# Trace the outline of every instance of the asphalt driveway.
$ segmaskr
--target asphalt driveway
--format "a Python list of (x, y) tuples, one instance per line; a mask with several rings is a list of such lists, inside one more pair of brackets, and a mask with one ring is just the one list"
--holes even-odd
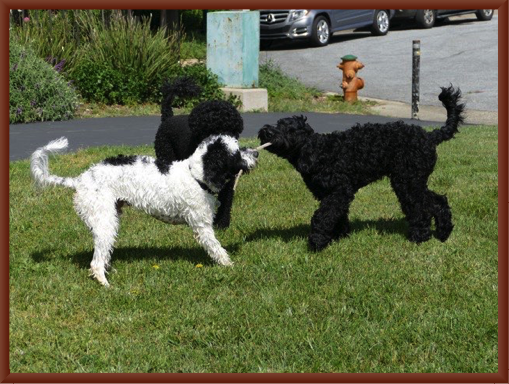
[[(65, 136), (69, 139), (69, 150), (74, 151), (79, 148), (107, 145), (152, 145), (160, 122), (160, 116), (147, 116), (141, 117), (93, 118), (55, 122), (49, 122), (9, 125), (9, 157), (10, 161), (28, 158), (34, 150), (54, 139)], [(345, 130), (357, 123), (383, 123), (400, 120), (424, 126), (433, 125), (441, 125), (441, 122), (422, 121), (406, 119), (397, 119), (388, 117), (340, 114), (310, 113), (302, 113), (308, 117), (309, 124), (319, 133), (326, 133), (338, 130)], [(256, 137), (258, 131), (263, 125), (276, 123), (279, 118), (285, 117), (301, 113), (242, 113), (244, 125), (243, 137)]]

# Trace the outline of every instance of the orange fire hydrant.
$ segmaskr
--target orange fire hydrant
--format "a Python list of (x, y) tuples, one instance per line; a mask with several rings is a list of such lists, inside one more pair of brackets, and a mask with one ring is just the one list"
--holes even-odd
[(365, 67), (361, 62), (357, 61), (357, 57), (353, 55), (347, 55), (341, 58), (342, 62), (336, 67), (343, 71), (343, 77), (342, 81), (341, 86), (344, 92), (344, 100), (348, 102), (353, 102), (357, 101), (357, 90), (364, 88), (364, 80), (356, 76), (358, 71)]

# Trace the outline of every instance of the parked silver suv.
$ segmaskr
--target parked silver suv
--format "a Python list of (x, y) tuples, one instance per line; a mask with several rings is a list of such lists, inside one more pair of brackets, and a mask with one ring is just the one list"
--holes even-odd
[(296, 10), (260, 10), (260, 37), (262, 43), (272, 40), (279, 39), (307, 39), (312, 44), (316, 46), (324, 46), (328, 44), (333, 33), (337, 31), (368, 27), (374, 35), (386, 35), (390, 26), (390, 20), (394, 14), (394, 10), (308, 10), (298, 9)]

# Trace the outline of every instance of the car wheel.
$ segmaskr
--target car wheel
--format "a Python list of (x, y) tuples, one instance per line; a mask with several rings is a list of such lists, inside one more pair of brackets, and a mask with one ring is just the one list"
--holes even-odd
[(328, 20), (322, 16), (318, 16), (314, 21), (310, 40), (312, 45), (317, 46), (325, 46), (329, 43), (330, 39), (330, 26)]
[(388, 12), (385, 10), (375, 10), (375, 13), (373, 23), (371, 29), (372, 34), (375, 35), (380, 36), (385, 35), (388, 33), (390, 25), (390, 20)]
[(424, 9), (426, 10), (418, 10), (415, 17), (416, 21), (420, 27), (428, 29), (433, 27), (436, 21), (436, 16), (437, 14), (435, 10), (428, 10)]
[(260, 49), (264, 50), (270, 48), (272, 45), (273, 41), (271, 40), (260, 40)]
[(483, 21), (488, 21), (492, 19), (494, 12), (492, 9), (482, 9), (484, 10), (479, 10), (476, 12), (476, 16), (478, 20)]

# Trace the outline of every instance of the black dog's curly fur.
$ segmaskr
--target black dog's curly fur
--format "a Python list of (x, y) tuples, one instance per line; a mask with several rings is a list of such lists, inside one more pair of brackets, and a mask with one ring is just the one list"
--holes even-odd
[[(182, 98), (197, 96), (202, 90), (190, 77), (182, 77), (171, 83), (167, 81), (162, 87), (163, 99), (161, 106), (162, 117), (160, 126), (156, 134), (155, 143), (156, 164), (161, 173), (166, 173), (174, 161), (186, 159), (194, 152), (199, 144), (206, 138), (212, 135), (228, 135), (238, 139), (243, 129), (243, 120), (236, 108), (229, 102), (220, 100), (206, 101), (202, 102), (195, 107), (189, 115), (180, 115), (174, 116), (172, 107), (177, 97)], [(219, 193), (218, 198), (220, 205), (215, 217), (215, 225), (220, 228), (227, 228), (230, 223), (230, 215), (234, 194), (233, 188), (235, 179), (231, 179)]]
[(312, 250), (322, 250), (333, 240), (347, 236), (350, 231), (348, 216), (349, 208), (355, 194), (360, 188), (385, 176), (389, 178), (409, 225), (409, 240), (418, 243), (429, 240), (431, 236), (431, 219), (435, 218), (436, 236), (441, 242), (447, 240), (453, 228), (451, 211), (446, 197), (428, 189), (427, 182), (437, 160), (436, 147), (441, 143), (452, 138), (463, 121), (464, 104), (460, 103), (461, 93), (459, 89), (455, 90), (452, 86), (443, 88), (439, 98), (447, 111), (447, 121), (442, 128), (429, 132), (416, 125), (409, 125), (401, 121), (392, 123), (356, 125), (347, 131), (328, 134), (316, 134), (303, 116), (279, 119), (276, 126), (266, 125), (258, 132), (262, 144), (272, 142), (267, 150), (289, 161), (301, 175), (308, 188), (320, 202), (320, 206), (312, 218), (309, 245)]

